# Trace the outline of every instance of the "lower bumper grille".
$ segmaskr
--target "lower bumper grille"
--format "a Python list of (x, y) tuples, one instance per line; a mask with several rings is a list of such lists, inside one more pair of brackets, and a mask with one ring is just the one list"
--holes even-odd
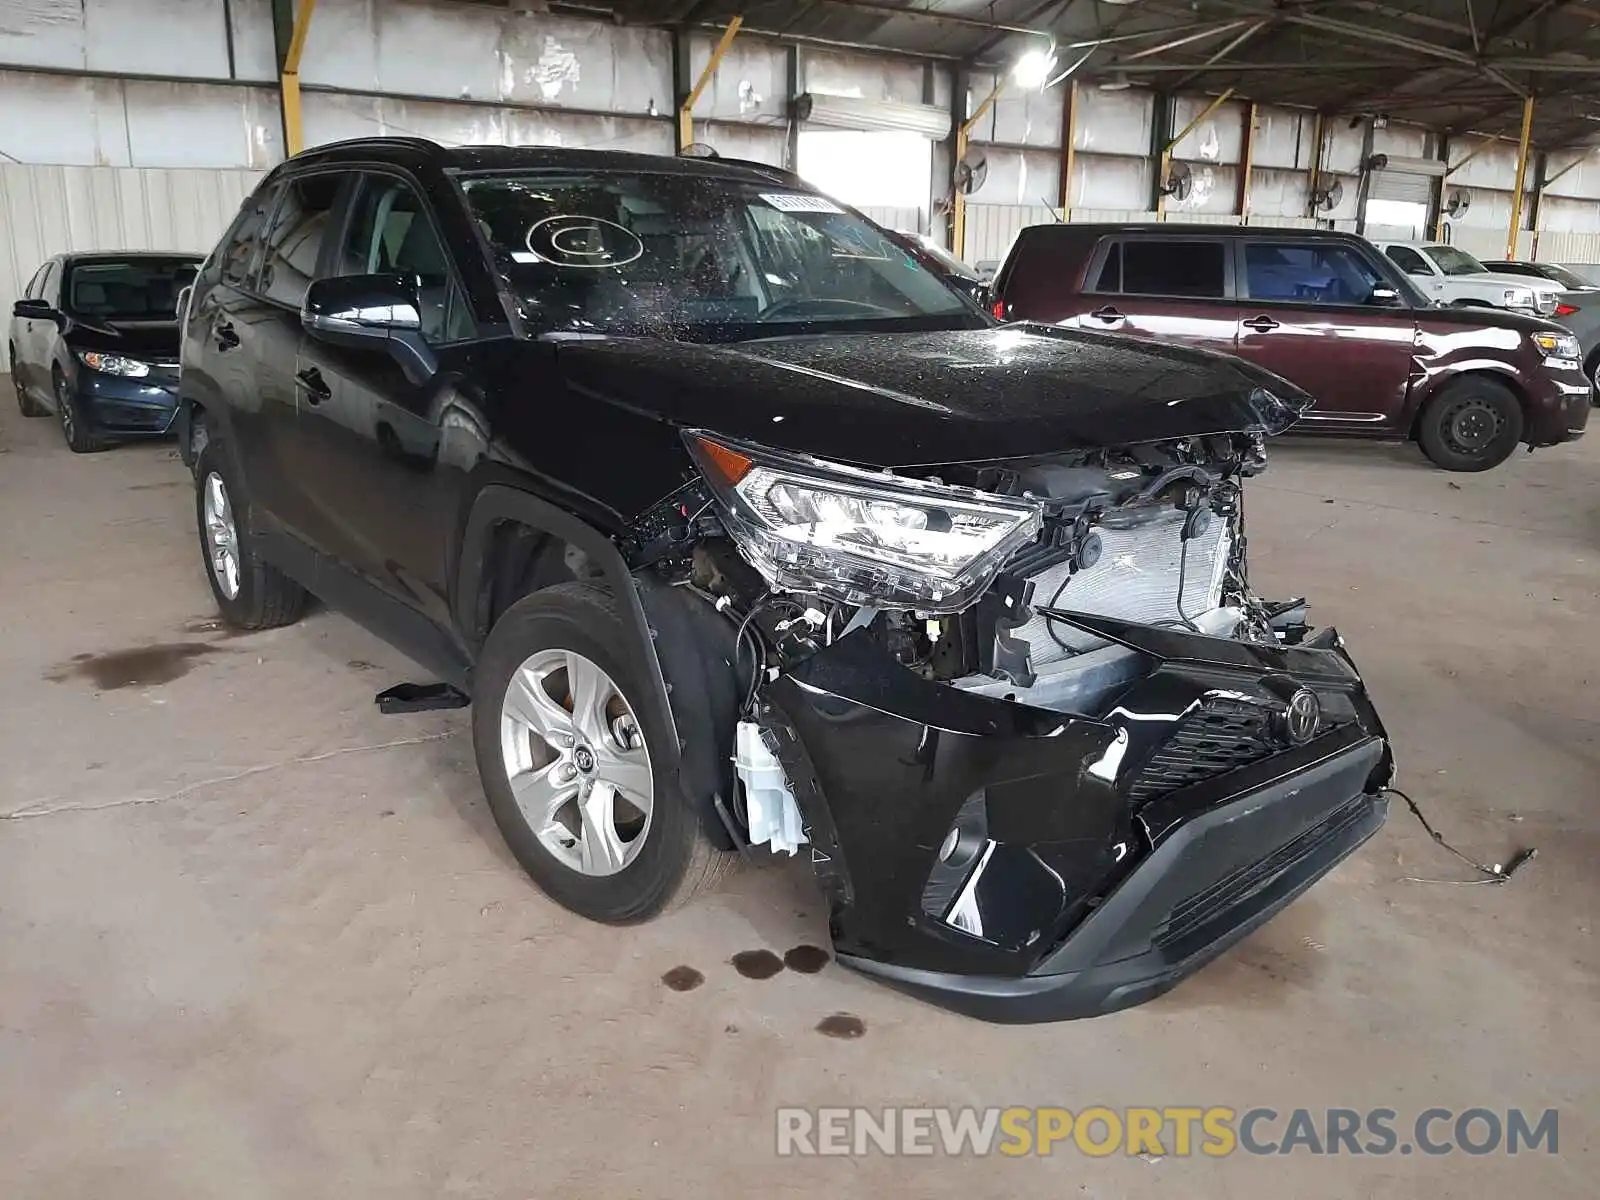
[(1175, 731), (1132, 780), (1128, 799), (1136, 805), (1184, 787), (1262, 759), (1279, 749), (1272, 732), (1272, 715), (1260, 706), (1227, 699), (1211, 699), (1182, 720)]
[(1190, 951), (1189, 943), (1209, 941), (1211, 924), (1228, 919), (1229, 912), (1303, 862), (1317, 855), (1325, 844), (1341, 838), (1369, 816), (1372, 802), (1365, 795), (1356, 797), (1316, 825), (1287, 842), (1267, 856), (1239, 867), (1205, 889), (1174, 904), (1166, 923), (1153, 939), (1154, 946), (1181, 959)]

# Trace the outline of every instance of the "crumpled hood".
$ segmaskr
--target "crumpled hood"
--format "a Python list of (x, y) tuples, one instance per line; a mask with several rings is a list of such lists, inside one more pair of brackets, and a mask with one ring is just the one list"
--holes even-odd
[(703, 428), (770, 446), (868, 466), (903, 467), (1004, 459), (1229, 431), (1281, 433), (1313, 403), (1310, 396), (1282, 378), (1231, 356), (1074, 330), (1026, 324), (978, 329), (911, 333), (833, 333), (718, 344), (613, 338), (562, 342), (557, 353), (568, 385), (576, 392), (658, 416), (681, 426)]

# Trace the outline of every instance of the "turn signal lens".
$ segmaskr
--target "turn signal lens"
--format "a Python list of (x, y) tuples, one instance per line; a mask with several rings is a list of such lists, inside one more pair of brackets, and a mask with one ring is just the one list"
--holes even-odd
[(736, 485), (749, 473), (754, 464), (750, 458), (728, 447), (703, 437), (693, 436), (691, 442), (704, 469), (719, 481), (728, 486)]

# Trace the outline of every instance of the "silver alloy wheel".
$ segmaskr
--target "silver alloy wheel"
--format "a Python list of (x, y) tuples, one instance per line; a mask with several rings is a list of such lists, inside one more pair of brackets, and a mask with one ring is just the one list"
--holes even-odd
[(562, 864), (586, 876), (614, 875), (633, 862), (644, 845), (651, 824), (654, 790), (651, 762), (637, 717), (613, 679), (593, 661), (572, 650), (548, 649), (533, 654), (512, 674), (502, 703), (501, 736), (503, 763), (519, 811), (543, 846)]
[(213, 576), (224, 596), (231, 600), (237, 598), (240, 587), (240, 569), (237, 530), (227, 489), (220, 475), (214, 471), (207, 475), (203, 485), (203, 515), (207, 556)]

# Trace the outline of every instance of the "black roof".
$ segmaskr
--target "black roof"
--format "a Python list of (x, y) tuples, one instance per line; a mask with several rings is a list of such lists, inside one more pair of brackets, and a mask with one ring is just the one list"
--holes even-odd
[(1120, 222), (1096, 223), (1075, 221), (1066, 223), (1043, 224), (1026, 227), (1028, 231), (1044, 229), (1058, 229), (1068, 231), (1075, 236), (1094, 237), (1116, 234), (1173, 235), (1213, 238), (1288, 237), (1327, 240), (1353, 240), (1358, 236), (1347, 232), (1331, 229), (1250, 225), (1245, 226), (1190, 222)]
[(53, 256), (68, 266), (83, 263), (106, 262), (118, 262), (142, 259), (191, 259), (198, 262), (205, 258), (205, 253), (190, 251), (156, 251), (146, 250), (138, 251), (107, 250), (99, 251), (67, 252)]
[(406, 137), (371, 137), (323, 144), (306, 151), (284, 165), (350, 161), (380, 161), (415, 167), (424, 165), (455, 171), (574, 170), (625, 173), (663, 173), (770, 183), (776, 181), (799, 187), (798, 178), (780, 168), (739, 160), (658, 155), (627, 151), (540, 146), (480, 146), (446, 147), (426, 139)]

